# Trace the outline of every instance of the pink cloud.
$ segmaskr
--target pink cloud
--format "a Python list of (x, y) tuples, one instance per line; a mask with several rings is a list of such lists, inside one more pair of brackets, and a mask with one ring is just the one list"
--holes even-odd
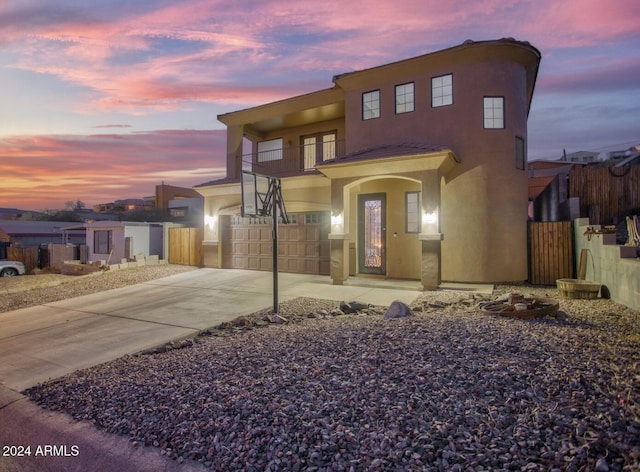
[(63, 208), (66, 201), (79, 199), (90, 205), (126, 198), (140, 198), (153, 192), (156, 185), (163, 181), (172, 185), (189, 187), (225, 176), (225, 141), (226, 135), (224, 131), (172, 130), (119, 135), (101, 134), (85, 136), (16, 136), (0, 138), (0, 160), (3, 172), (3, 185), (0, 189), (0, 206), (28, 209)]
[(639, 13), (637, 0), (618, 0), (614, 2), (603, 0), (577, 0), (570, 2), (557, 2), (548, 0), (546, 7), (542, 9), (541, 20), (537, 25), (539, 27), (553, 38), (564, 38), (564, 44), (556, 44), (561, 47), (597, 45), (604, 41), (624, 38), (630, 35), (637, 35)]
[[(11, 34), (3, 40), (14, 43), (23, 56), (13, 66), (59, 77), (63, 81), (79, 85), (98, 93), (76, 110), (86, 112), (95, 107), (120, 110), (129, 113), (144, 113), (153, 108), (168, 110), (182, 107), (184, 102), (197, 101), (249, 104), (284, 98), (277, 88), (250, 86), (259, 74), (311, 71), (347, 72), (402, 58), (418, 49), (423, 52), (460, 43), (466, 39), (488, 39), (507, 36), (528, 40), (540, 48), (575, 47), (589, 45), (635, 33), (637, 26), (636, 1), (576, 0), (572, 2), (487, 0), (480, 2), (411, 0), (402, 2), (328, 0), (322, 3), (305, 1), (284, 3), (274, 0), (254, 2), (241, 8), (217, 0), (198, 0), (129, 11), (119, 14), (68, 9), (61, 12), (33, 7), (12, 12)], [(155, 51), (156, 43), (166, 40), (184, 43), (183, 50)], [(292, 34), (319, 38), (308, 44), (296, 44)], [(124, 56), (139, 53), (137, 60), (120, 61)]]
[[(620, 44), (638, 37), (638, 0), (575, 0), (567, 3), (554, 0), (482, 0), (477, 2), (429, 0), (338, 0), (314, 1), (248, 0), (242, 4), (221, 0), (188, 0), (177, 2), (127, 2), (127, 8), (115, 8), (107, 2), (64, 7), (64, 0), (53, 8), (45, 3), (10, 1), (0, 6), (0, 66), (38, 73), (40, 85), (52, 76), (74, 93), (46, 102), (46, 112), (52, 111), (58, 119), (68, 113), (85, 116), (109, 113), (100, 123), (126, 123), (128, 119), (114, 113), (160, 117), (164, 124), (176, 109), (185, 115), (202, 102), (211, 107), (211, 122), (226, 107), (246, 107), (330, 87), (332, 75), (369, 67), (460, 44), (467, 39), (479, 40), (509, 37), (529, 41), (543, 52), (543, 64), (535, 92), (589, 92), (614, 89), (631, 91), (640, 68), (636, 52), (608, 56)], [(187, 132), (186, 137), (173, 133), (98, 134), (90, 136), (49, 136), (35, 129), (33, 139), (0, 136), (0, 160), (4, 172), (8, 155), (30, 162), (29, 167), (11, 165), (12, 175), (30, 198), (74, 188), (88, 200), (92, 188), (135, 190), (173, 175), (186, 182), (193, 176), (184, 169), (216, 169), (224, 165), (224, 134)], [(28, 169), (36, 169), (32, 188)], [(102, 125), (106, 130), (127, 125)], [(63, 111), (54, 108), (65, 99)], [(181, 160), (181, 167), (168, 165)], [(9, 196), (0, 193), (0, 203)], [(194, 161), (185, 161), (193, 153)], [(218, 155), (212, 149), (223, 149)]]

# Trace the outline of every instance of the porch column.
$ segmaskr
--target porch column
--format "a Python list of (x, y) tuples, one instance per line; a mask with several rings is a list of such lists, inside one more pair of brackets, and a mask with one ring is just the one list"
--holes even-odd
[(242, 147), (243, 133), (243, 125), (231, 125), (227, 127), (227, 178), (234, 179), (240, 178), (243, 151)]
[(206, 267), (220, 268), (219, 263), (220, 259), (218, 254), (218, 250), (220, 245), (220, 233), (221, 215), (218, 214), (217, 206), (213, 207), (213, 199), (210, 197), (205, 198), (204, 211), (203, 242), (203, 262)]
[(330, 275), (332, 279), (332, 283), (335, 285), (343, 285), (348, 276), (348, 264), (345, 263), (345, 254), (348, 254), (348, 241), (344, 239), (344, 235), (335, 235), (329, 234), (330, 244)]
[(440, 175), (438, 171), (426, 171), (422, 177), (422, 215), (422, 228), (419, 238), (421, 241), (421, 279), (423, 290), (436, 290), (441, 282), (441, 241), (443, 237), (440, 231), (440, 223), (439, 219), (440, 211)]
[(337, 179), (332, 179), (331, 184), (331, 231), (329, 235), (330, 245), (330, 274), (333, 285), (343, 285), (344, 281), (348, 279), (349, 269), (348, 259), (349, 251), (348, 245), (349, 241), (347, 227), (348, 229), (348, 215), (345, 206), (349, 203), (344, 201), (344, 183)]
[(222, 260), (223, 240), (221, 235), (230, 224), (230, 216), (211, 213), (205, 217), (205, 226), (204, 228), (205, 238), (203, 242), (204, 262), (205, 267), (218, 268), (222, 268)]

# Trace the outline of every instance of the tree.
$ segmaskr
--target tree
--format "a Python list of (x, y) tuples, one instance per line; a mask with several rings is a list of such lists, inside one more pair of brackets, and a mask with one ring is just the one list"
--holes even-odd
[(51, 221), (74, 222), (82, 222), (83, 220), (82, 216), (75, 213), (71, 211), (64, 210), (58, 211), (52, 214), (43, 214), (42, 218), (39, 219), (42, 221)]
[(85, 203), (78, 199), (76, 202), (71, 201), (67, 201), (65, 204), (65, 209), (69, 211), (79, 211), (85, 209), (86, 206)]

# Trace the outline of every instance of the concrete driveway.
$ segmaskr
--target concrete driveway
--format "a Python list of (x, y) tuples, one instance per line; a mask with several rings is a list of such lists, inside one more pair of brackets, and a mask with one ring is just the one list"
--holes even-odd
[[(199, 269), (136, 285), (0, 314), (0, 384), (17, 392), (47, 380), (163, 344), (172, 340), (197, 334), (201, 330), (212, 327), (241, 315), (273, 307), (272, 272), (236, 270)], [(284, 301), (298, 297), (309, 297), (333, 300), (357, 301), (379, 305), (389, 305), (394, 299), (410, 303), (421, 293), (419, 282), (381, 281), (373, 279), (355, 279), (342, 286), (332, 285), (329, 277), (297, 274), (279, 274), (279, 301)]]

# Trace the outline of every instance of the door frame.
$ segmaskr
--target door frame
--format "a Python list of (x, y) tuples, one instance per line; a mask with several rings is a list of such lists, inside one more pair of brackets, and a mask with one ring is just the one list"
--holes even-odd
[[(358, 217), (357, 230), (357, 237), (358, 243), (357, 256), (358, 274), (386, 275), (387, 257), (386, 224), (387, 215), (386, 214), (386, 193), (382, 192), (375, 192), (377, 193), (358, 194), (358, 200), (357, 213)], [(365, 202), (371, 200), (381, 200), (381, 255), (381, 261), (380, 268), (365, 268), (365, 233), (364, 228), (365, 224), (364, 215), (364, 206)]]

